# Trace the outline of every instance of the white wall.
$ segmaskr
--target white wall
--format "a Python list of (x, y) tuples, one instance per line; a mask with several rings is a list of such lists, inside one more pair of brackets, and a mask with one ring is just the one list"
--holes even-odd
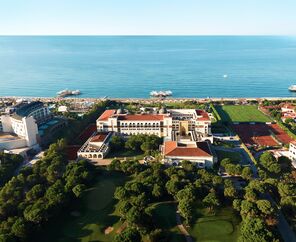
[(0, 151), (1, 149), (4, 150), (8, 150), (22, 148), (27, 146), (27, 141), (24, 139), (18, 139), (14, 140), (11, 140), (3, 142), (0, 142)]
[(26, 140), (27, 146), (30, 147), (36, 145), (37, 143), (38, 127), (33, 117), (25, 117), (21, 119), (16, 119), (11, 116), (7, 115), (3, 115), (2, 117), (1, 115), (3, 130), (3, 132), (12, 133), (13, 133)]

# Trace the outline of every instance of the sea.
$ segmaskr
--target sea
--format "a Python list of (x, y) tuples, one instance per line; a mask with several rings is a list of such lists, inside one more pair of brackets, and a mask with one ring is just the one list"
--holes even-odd
[(75, 90), (80, 89), (81, 97), (140, 98), (148, 98), (150, 91), (171, 90), (174, 97), (206, 98), (223, 97), (290, 97), (296, 95), (288, 91), (289, 86), (296, 83), (296, 36), (290, 36), (0, 36), (0, 96), (54, 97), (58, 91), (65, 89)]

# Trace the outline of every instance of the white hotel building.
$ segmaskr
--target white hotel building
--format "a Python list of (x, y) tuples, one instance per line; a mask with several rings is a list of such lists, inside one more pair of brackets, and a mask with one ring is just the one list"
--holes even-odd
[[(211, 121), (208, 113), (203, 110), (187, 109), (172, 109), (167, 111), (162, 108), (157, 114), (130, 114), (124, 113), (120, 110), (107, 110), (96, 120), (97, 132), (91, 136), (87, 142), (82, 146), (78, 152), (78, 157), (82, 157), (91, 160), (95, 160), (104, 158), (109, 150), (109, 145), (110, 137), (114, 134), (127, 136), (140, 134), (155, 135), (164, 138), (164, 143), (161, 147), (161, 151), (165, 162), (172, 164), (177, 164), (182, 160), (186, 159), (191, 161), (197, 163), (198, 167), (211, 167), (216, 161), (215, 155), (211, 147), (213, 140), (211, 133)], [(94, 141), (100, 140), (99, 143)]]
[(296, 141), (292, 141), (289, 146), (289, 158), (292, 162), (293, 167), (296, 168)]
[(193, 141), (201, 141), (208, 140), (213, 142), (213, 138), (211, 134), (211, 121), (207, 113), (203, 110), (187, 109), (171, 109), (166, 112), (162, 112), (158, 114), (124, 114), (119, 110), (106, 110), (97, 120), (97, 128), (98, 132), (116, 132), (125, 135), (146, 134), (150, 135), (154, 134), (160, 137), (164, 137), (168, 140), (176, 140), (178, 136), (192, 136)]

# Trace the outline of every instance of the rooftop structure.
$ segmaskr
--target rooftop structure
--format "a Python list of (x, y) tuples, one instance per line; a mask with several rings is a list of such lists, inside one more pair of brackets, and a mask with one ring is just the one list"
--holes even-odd
[(33, 117), (24, 117), (20, 119), (16, 119), (15, 117), (8, 115), (2, 115), (1, 118), (2, 129), (0, 135), (0, 149), (4, 149), (8, 150), (27, 147), (34, 147), (37, 143), (37, 138), (38, 130), (37, 125)]
[(203, 110), (187, 109), (171, 109), (169, 110), (164, 110), (156, 114), (128, 114), (120, 112), (116, 110), (106, 110), (97, 120), (97, 127), (98, 131), (105, 131), (103, 132), (111, 131), (125, 135), (142, 134), (155, 135), (169, 139), (174, 139), (178, 136), (185, 136), (189, 135), (193, 137), (194, 141), (210, 140), (212, 143), (213, 139), (211, 133), (211, 121), (208, 113)]
[(183, 160), (188, 160), (192, 162), (197, 163), (198, 167), (204, 168), (205, 167), (212, 167), (215, 162), (217, 161), (215, 157), (214, 152), (212, 151), (210, 142), (206, 141), (202, 142), (198, 142), (180, 143), (176, 141), (165, 141), (161, 149), (165, 162), (171, 163), (176, 165)]
[(211, 167), (215, 161), (215, 157), (211, 149), (211, 142), (213, 142), (213, 137), (211, 134), (211, 120), (207, 112), (203, 110), (187, 109), (173, 109), (167, 110), (163, 108), (159, 110), (153, 110), (153, 113), (131, 114), (126, 113), (121, 109), (106, 110), (96, 121), (97, 127), (97, 133), (94, 133), (81, 148), (78, 152), (78, 157), (83, 157), (91, 160), (95, 160), (104, 158), (109, 150), (109, 139), (113, 134), (118, 135), (127, 136), (140, 134), (151, 135), (156, 135), (164, 138), (165, 142), (161, 149), (162, 149), (164, 160), (169, 163), (177, 163), (185, 159), (197, 163), (199, 167)]
[(36, 120), (37, 124), (47, 121), (47, 120), (52, 118), (52, 117), (48, 108), (43, 103), (39, 101), (34, 101), (36, 102), (28, 102), (30, 103), (24, 102), (19, 104), (14, 107), (15, 109), (14, 117), (18, 119), (22, 119), (24, 117), (28, 117), (32, 116)]
[(286, 103), (288, 104), (284, 104), (281, 108), (282, 117), (281, 118), (285, 123), (286, 119), (292, 119), (296, 120), (296, 114), (295, 110), (296, 106), (294, 104)]
[(112, 133), (110, 132), (95, 132), (85, 143), (78, 151), (77, 153), (78, 157), (83, 157), (92, 160), (101, 159), (105, 157), (108, 153), (109, 149), (109, 142), (112, 135)]

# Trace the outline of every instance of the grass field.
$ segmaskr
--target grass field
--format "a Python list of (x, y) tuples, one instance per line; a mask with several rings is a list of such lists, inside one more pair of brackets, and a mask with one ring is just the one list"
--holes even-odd
[(271, 120), (270, 118), (265, 115), (260, 111), (257, 108), (257, 106), (251, 105), (224, 105), (222, 106), (215, 106), (215, 107), (221, 118), (223, 122), (270, 122)]
[(140, 160), (144, 158), (144, 153), (140, 151), (140, 152), (135, 151), (131, 150), (123, 149), (125, 150), (113, 151), (112, 151), (108, 154), (106, 158), (108, 159), (117, 158), (121, 159), (124, 158), (134, 158), (138, 160)]
[[(92, 188), (88, 189), (83, 196), (80, 201), (78, 201), (77, 206), (68, 213), (59, 218), (59, 221), (50, 224), (46, 230), (41, 234), (44, 236), (41, 241), (48, 242), (56, 241), (59, 242), (79, 242), (98, 241), (107, 242), (112, 241), (117, 229), (122, 225), (119, 218), (114, 211), (116, 202), (113, 198), (114, 191), (117, 186), (123, 184), (126, 178), (122, 175), (116, 175), (118, 174), (111, 175), (106, 174), (104, 175), (99, 175), (97, 181)], [(113, 231), (109, 234), (105, 236), (105, 230), (108, 226), (113, 227)]]
[(225, 207), (217, 210), (215, 215), (211, 214), (208, 214), (207, 209), (197, 208), (198, 218), (193, 226), (191, 226), (190, 233), (195, 240), (199, 242), (207, 242), (211, 241), (216, 242), (236, 242), (238, 238), (239, 234), (239, 228), (240, 220), (234, 212), (232, 208), (225, 208)]
[(154, 214), (155, 217), (159, 227), (165, 231), (169, 232), (170, 236), (167, 241), (174, 242), (185, 242), (185, 236), (180, 233), (176, 223), (176, 205), (173, 203), (168, 202), (166, 203), (157, 203), (153, 205), (155, 207)]

